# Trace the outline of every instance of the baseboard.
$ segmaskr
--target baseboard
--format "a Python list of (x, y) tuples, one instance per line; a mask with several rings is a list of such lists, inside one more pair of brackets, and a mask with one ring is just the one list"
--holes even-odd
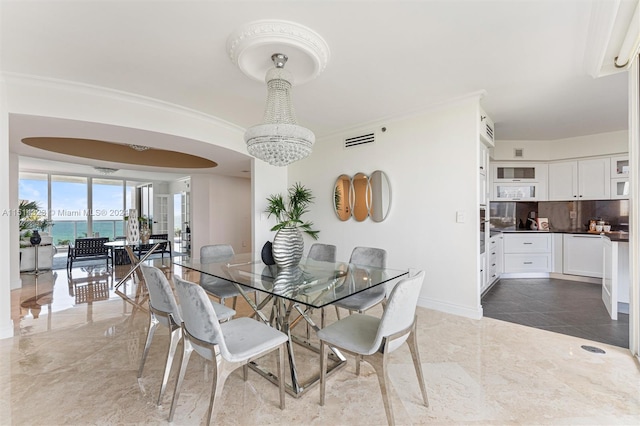
[(572, 275), (568, 275), (560, 273), (551, 273), (550, 278), (560, 279), (564, 280), (584, 282), (595, 284), (602, 284), (602, 278), (589, 277), (583, 276)]
[(418, 301), (418, 306), (446, 313), (464, 317), (474, 319), (481, 319), (483, 316), (483, 311), (482, 307), (475, 309), (436, 300), (420, 297)]
[(550, 274), (547, 272), (519, 272), (517, 273), (504, 273), (500, 274), (500, 279), (509, 279), (530, 278), (549, 278)]
[(619, 302), (618, 303), (618, 313), (629, 314), (629, 303)]
[(9, 320), (9, 323), (2, 327), (0, 327), (0, 339), (3, 339), (10, 338), (14, 337), (14, 325), (12, 320)]

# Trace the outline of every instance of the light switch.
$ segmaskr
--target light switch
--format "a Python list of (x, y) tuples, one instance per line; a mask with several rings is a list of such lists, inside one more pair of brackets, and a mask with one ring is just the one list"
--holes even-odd
[(464, 223), (465, 221), (465, 212), (463, 211), (457, 211), (456, 214), (456, 222), (459, 223)]

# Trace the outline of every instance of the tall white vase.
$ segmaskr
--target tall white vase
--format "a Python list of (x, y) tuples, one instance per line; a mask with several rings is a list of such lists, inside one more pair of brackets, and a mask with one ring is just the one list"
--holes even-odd
[(128, 219), (127, 221), (126, 238), (128, 242), (135, 243), (140, 240), (140, 235), (139, 224), (137, 214), (137, 209), (130, 209)]

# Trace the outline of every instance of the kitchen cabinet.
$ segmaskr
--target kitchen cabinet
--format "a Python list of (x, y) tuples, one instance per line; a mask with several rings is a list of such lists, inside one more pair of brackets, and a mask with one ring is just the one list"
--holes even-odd
[(547, 164), (537, 163), (510, 163), (494, 162), (492, 165), (492, 177), (494, 182), (545, 182), (547, 179)]
[(590, 277), (602, 278), (603, 274), (603, 265), (602, 261), (603, 251), (603, 241), (601, 235), (575, 234), (565, 234), (563, 237), (563, 274), (576, 275)]
[(614, 156), (610, 158), (611, 164), (610, 166), (611, 170), (611, 178), (628, 178), (629, 174), (629, 159), (628, 155), (621, 155), (619, 156)]
[(537, 163), (503, 163), (499, 162), (491, 164), (492, 190), (491, 199), (494, 201), (543, 201), (547, 199), (547, 164)]
[(482, 253), (479, 257), (479, 274), (478, 278), (481, 291), (482, 294), (488, 286), (487, 277), (487, 260), (486, 253)]
[(607, 158), (601, 158), (556, 162), (548, 164), (548, 197), (549, 201), (610, 199), (610, 175), (611, 161), (608, 156)]
[(489, 161), (489, 153), (487, 148), (483, 144), (479, 144), (479, 156), (478, 160), (479, 164), (478, 169), (479, 169), (478, 192), (479, 205), (486, 205), (488, 201), (488, 189), (487, 173)]
[(538, 233), (534, 232), (526, 233), (507, 233), (503, 234), (504, 254), (504, 261), (503, 270), (505, 274), (514, 273), (550, 273), (552, 265), (552, 243), (551, 234), (547, 233)]
[(628, 313), (629, 295), (629, 285), (630, 281), (629, 272), (629, 243), (613, 241), (605, 237), (603, 240), (603, 268), (602, 291), (602, 300), (612, 320), (618, 320), (618, 312), (623, 312)]
[(502, 271), (503, 241), (503, 234), (498, 234), (491, 236), (489, 240), (487, 262), (487, 273), (486, 286), (483, 290), (485, 290), (499, 279)]
[(495, 147), (494, 132), (494, 122), (486, 113), (481, 107), (480, 109), (478, 126), (479, 135), (482, 142), (491, 147)]
[(610, 184), (610, 199), (629, 199), (629, 191), (630, 187), (628, 178), (617, 178), (615, 179), (611, 179)]

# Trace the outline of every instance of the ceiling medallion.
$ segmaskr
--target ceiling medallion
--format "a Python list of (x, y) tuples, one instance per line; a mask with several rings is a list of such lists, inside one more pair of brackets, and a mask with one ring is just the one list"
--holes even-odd
[(281, 20), (260, 20), (245, 24), (236, 29), (227, 39), (226, 47), (230, 60), (241, 69), (244, 74), (258, 81), (263, 81), (267, 72), (272, 66), (270, 59), (272, 54), (280, 52), (288, 56), (292, 63), (287, 68), (295, 77), (295, 84), (302, 84), (316, 78), (325, 68), (329, 60), (330, 54), (329, 46), (319, 34), (307, 27), (294, 22)]

